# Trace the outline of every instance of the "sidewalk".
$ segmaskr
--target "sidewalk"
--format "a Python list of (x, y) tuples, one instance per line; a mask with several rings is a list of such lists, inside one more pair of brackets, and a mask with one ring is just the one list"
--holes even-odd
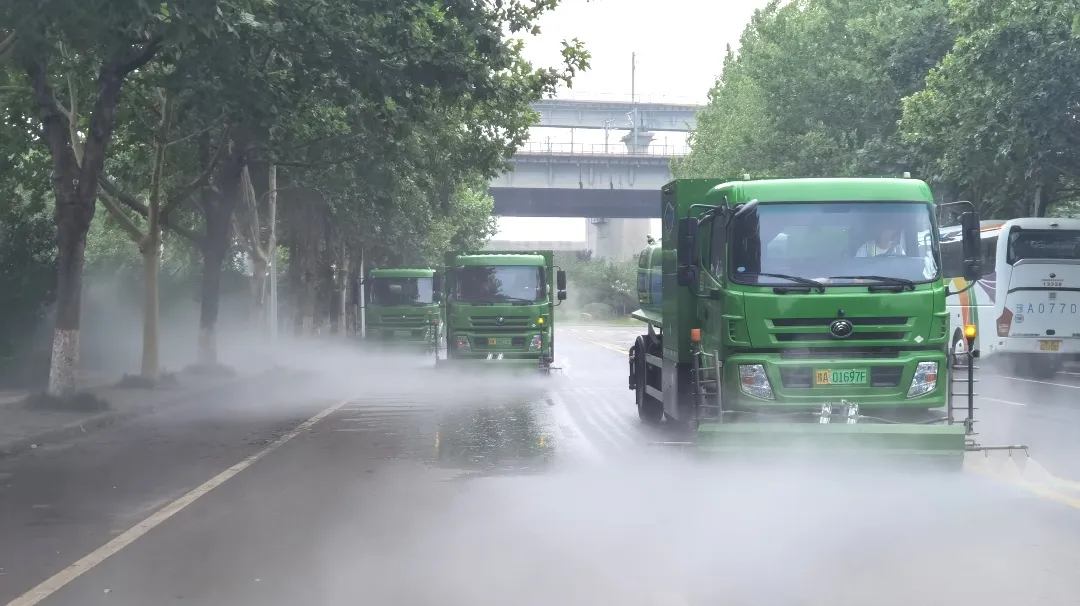
[(170, 388), (147, 389), (137, 388), (116, 388), (118, 379), (107, 381), (100, 377), (86, 381), (84, 390), (106, 400), (109, 404), (108, 409), (95, 411), (63, 410), (31, 407), (24, 400), (28, 395), (26, 391), (6, 390), (0, 391), (0, 456), (11, 455), (46, 443), (62, 441), (153, 411), (161, 407), (184, 402), (232, 385), (255, 379), (270, 371), (240, 373), (234, 377), (218, 377), (181, 372), (176, 375), (180, 385)]

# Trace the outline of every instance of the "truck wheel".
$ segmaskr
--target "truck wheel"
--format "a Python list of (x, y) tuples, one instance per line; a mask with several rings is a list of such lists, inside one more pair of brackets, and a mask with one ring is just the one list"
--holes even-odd
[(635, 367), (636, 386), (635, 391), (637, 409), (640, 421), (650, 424), (658, 424), (664, 419), (663, 402), (646, 393), (646, 385), (647, 367), (644, 354), (646, 350), (644, 339), (639, 337), (635, 344), (635, 357), (634, 361)]

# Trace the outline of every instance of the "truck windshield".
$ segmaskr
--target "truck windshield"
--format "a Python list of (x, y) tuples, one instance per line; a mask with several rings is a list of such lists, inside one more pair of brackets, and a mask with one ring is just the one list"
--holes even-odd
[(546, 287), (542, 268), (535, 266), (466, 266), (458, 269), (456, 282), (455, 296), (459, 301), (488, 303), (522, 301), (533, 302), (545, 299)]
[(370, 280), (370, 300), (372, 304), (382, 306), (405, 305), (424, 305), (433, 303), (433, 278), (427, 277), (381, 277)]
[(1080, 232), (1073, 230), (1047, 229), (1022, 229), (1014, 226), (1010, 231), (1008, 237), (1007, 263), (1011, 265), (1023, 259), (1058, 260), (1080, 260)]
[(926, 283), (939, 278), (939, 256), (931, 206), (920, 202), (812, 202), (808, 203), (762, 203), (732, 226), (729, 265), (733, 282), (752, 285), (789, 286), (801, 279), (810, 279), (826, 284), (846, 284), (896, 281)]

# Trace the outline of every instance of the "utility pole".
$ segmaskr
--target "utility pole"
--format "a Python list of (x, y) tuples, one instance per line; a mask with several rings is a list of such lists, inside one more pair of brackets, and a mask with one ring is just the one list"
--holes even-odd
[(270, 274), (269, 329), (272, 340), (276, 343), (278, 336), (278, 316), (277, 251), (276, 222), (277, 198), (277, 190), (276, 165), (272, 163), (269, 167), (269, 231), (268, 246)]

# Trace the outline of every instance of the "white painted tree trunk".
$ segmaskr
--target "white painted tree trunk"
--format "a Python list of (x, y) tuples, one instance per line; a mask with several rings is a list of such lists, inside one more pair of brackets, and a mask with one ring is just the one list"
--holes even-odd
[(79, 364), (79, 329), (55, 329), (52, 348), (48, 393), (54, 395), (66, 395), (75, 392), (77, 388), (77, 371)]

